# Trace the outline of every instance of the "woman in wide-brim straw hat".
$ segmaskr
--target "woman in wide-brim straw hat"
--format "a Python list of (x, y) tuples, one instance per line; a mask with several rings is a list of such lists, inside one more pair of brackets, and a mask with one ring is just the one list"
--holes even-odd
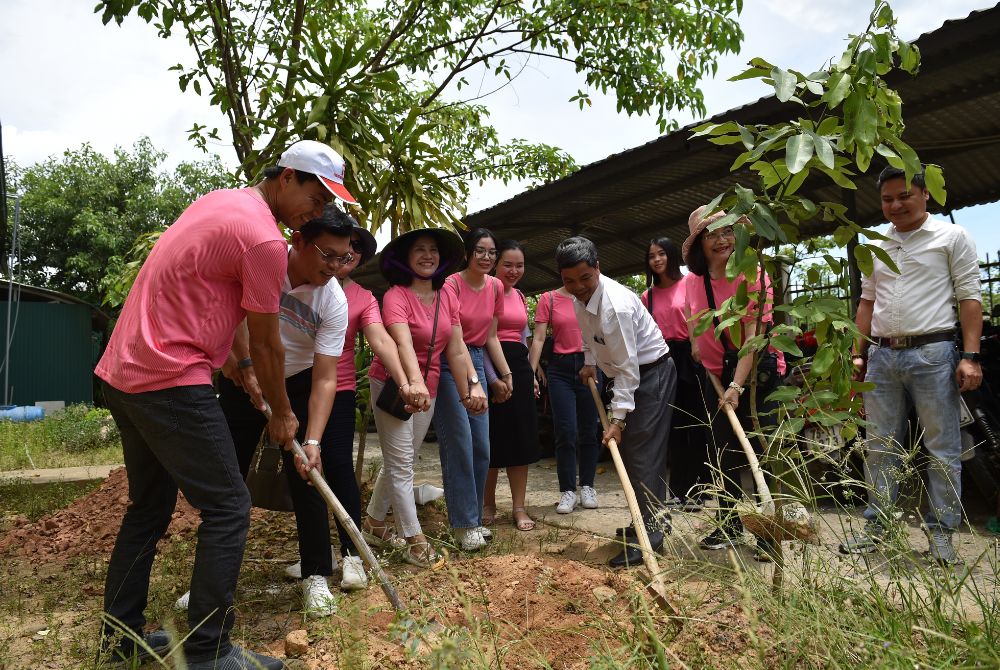
[[(727, 404), (734, 408), (746, 430), (751, 430), (749, 394), (744, 395), (754, 363), (754, 355), (737, 358), (736, 354), (747, 339), (753, 337), (757, 330), (757, 304), (753, 298), (764, 285), (767, 304), (773, 303), (773, 290), (766, 274), (750, 280), (742, 274), (730, 281), (726, 277), (726, 265), (735, 248), (736, 234), (733, 224), (708, 231), (709, 226), (726, 216), (723, 210), (707, 216), (708, 206), (701, 206), (689, 216), (689, 235), (682, 245), (682, 256), (693, 276), (686, 283), (686, 299), (692, 334), (697, 316), (712, 306), (716, 308), (735, 294), (741, 285), (745, 285), (752, 301), (742, 323), (742, 340), (732, 341), (733, 331), (729, 329), (717, 339), (714, 327), (692, 339), (692, 357), (722, 381), (726, 391), (720, 400), (707, 375), (703, 383), (703, 396), (712, 415), (709, 454), (723, 481), (723, 490), (719, 491), (718, 527), (699, 542), (702, 548), (708, 550), (726, 549), (742, 541), (743, 528), (734, 506), (741, 496), (740, 471), (748, 466), (746, 457), (724, 412), (714, 410)], [(763, 425), (774, 421), (774, 415), (764, 415), (776, 407), (765, 400), (784, 375), (785, 363), (781, 352), (770, 349), (758, 356), (757, 408)], [(774, 553), (768, 541), (758, 538), (755, 558), (767, 561)], [(770, 323), (774, 318), (769, 305), (764, 311), (763, 322)], [(747, 225), (746, 217), (742, 217), (734, 225)]]
[[(442, 352), (452, 369), (464, 371), (455, 378), (466, 409), (474, 415), (486, 411), (486, 395), (478, 384), (468, 384), (475, 372), (463, 339), (458, 302), (441, 289), (448, 275), (464, 258), (461, 240), (455, 233), (444, 229), (422, 229), (407, 232), (391, 241), (382, 253), (379, 263), (380, 269), (390, 286), (383, 299), (382, 320), (396, 347), (406, 379), (398, 387), (414, 413), (410, 419), (401, 419), (375, 406), (373, 413), (383, 454), (383, 467), (376, 481), (363, 527), (366, 537), (376, 545), (392, 543), (384, 522), (389, 509), (393, 510), (397, 534), (405, 538), (404, 560), (420, 567), (433, 567), (443, 560), (422, 534), (413, 494), (414, 460), (431, 421), (440, 378)], [(370, 368), (370, 395), (373, 405), (384, 388), (391, 372), (377, 355)]]

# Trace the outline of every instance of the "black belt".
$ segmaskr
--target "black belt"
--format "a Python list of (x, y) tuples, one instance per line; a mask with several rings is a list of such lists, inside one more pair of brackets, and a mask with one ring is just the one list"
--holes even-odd
[(639, 364), (639, 370), (640, 374), (653, 368), (659, 365), (670, 358), (670, 353), (668, 352), (652, 362), (645, 364)]
[(893, 337), (872, 337), (874, 343), (881, 347), (886, 347), (895, 350), (914, 348), (929, 344), (954, 340), (956, 335), (954, 331), (943, 331), (941, 332), (917, 335), (912, 335)]

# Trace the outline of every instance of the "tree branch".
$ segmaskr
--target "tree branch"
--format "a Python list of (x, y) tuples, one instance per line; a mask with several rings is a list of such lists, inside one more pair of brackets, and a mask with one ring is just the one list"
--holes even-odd
[(363, 67), (363, 71), (378, 72), (386, 68), (379, 67), (379, 63), (391, 47), (416, 21), (423, 9), (423, 5), (421, 0), (416, 0), (413, 9), (412, 17), (407, 18), (407, 12), (403, 12), (402, 16), (383, 43), (376, 52)]

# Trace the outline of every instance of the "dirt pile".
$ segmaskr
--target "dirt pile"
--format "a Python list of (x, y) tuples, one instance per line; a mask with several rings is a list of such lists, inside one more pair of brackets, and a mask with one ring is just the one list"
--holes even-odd
[[(630, 576), (555, 557), (531, 555), (506, 555), (452, 562), (438, 572), (416, 574), (396, 585), (414, 620), (395, 625), (389, 604), (380, 609), (384, 597), (375, 584), (367, 593), (366, 605), (375, 611), (363, 620), (365, 656), (377, 667), (423, 667), (432, 654), (434, 667), (461, 667), (472, 658), (486, 658), (508, 670), (539, 668), (543, 659), (554, 669), (586, 668), (598, 649), (616, 648), (621, 635), (632, 635), (629, 591), (635, 585)], [(302, 659), (309, 668), (351, 667), (353, 661), (335, 641), (312, 633), (309, 651)], [(417, 660), (402, 644), (405, 634), (407, 642), (423, 660)]]
[[(109, 554), (114, 544), (128, 501), (128, 485), (124, 467), (114, 470), (98, 489), (78, 499), (67, 507), (31, 523), (24, 519), (19, 520), (11, 531), (0, 539), (0, 554), (12, 553), (23, 557), (63, 560), (82, 555)], [(199, 513), (179, 494), (176, 508), (166, 536), (192, 533), (200, 521)]]

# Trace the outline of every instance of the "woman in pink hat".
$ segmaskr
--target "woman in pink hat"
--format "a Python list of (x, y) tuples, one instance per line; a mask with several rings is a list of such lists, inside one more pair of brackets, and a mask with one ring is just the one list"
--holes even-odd
[[(682, 245), (682, 256), (693, 276), (685, 285), (692, 334), (699, 315), (710, 309), (714, 310), (725, 301), (734, 296), (741, 285), (745, 285), (751, 298), (746, 317), (742, 321), (742, 338), (733, 342), (734, 331), (728, 328), (718, 339), (714, 328), (710, 328), (699, 336), (692, 336), (692, 355), (707, 371), (720, 379), (725, 390), (724, 396), (716, 401), (718, 395), (707, 376), (702, 388), (709, 410), (728, 404), (734, 409), (746, 430), (752, 429), (750, 398), (744, 391), (751, 384), (750, 375), (757, 357), (757, 408), (762, 425), (775, 419), (768, 413), (776, 408), (776, 403), (766, 401), (767, 397), (782, 380), (786, 364), (780, 351), (772, 350), (739, 358), (737, 354), (745, 341), (757, 333), (757, 303), (754, 299), (764, 285), (767, 303), (773, 303), (773, 290), (767, 275), (750, 280), (742, 274), (729, 281), (726, 276), (727, 261), (735, 249), (736, 235), (734, 226), (725, 226), (709, 231), (708, 227), (726, 215), (721, 211), (706, 217), (707, 206), (701, 206), (689, 216), (689, 235)], [(749, 464), (724, 412), (716, 411), (712, 417), (709, 453), (723, 480), (724, 491), (719, 494), (718, 527), (699, 543), (703, 550), (718, 550), (734, 546), (742, 541), (743, 528), (734, 506), (742, 496), (739, 473)], [(758, 538), (755, 558), (769, 561), (774, 551), (767, 541)], [(772, 309), (765, 307), (763, 323), (770, 323), (773, 319)], [(735, 225), (746, 225), (746, 218), (741, 218)]]

